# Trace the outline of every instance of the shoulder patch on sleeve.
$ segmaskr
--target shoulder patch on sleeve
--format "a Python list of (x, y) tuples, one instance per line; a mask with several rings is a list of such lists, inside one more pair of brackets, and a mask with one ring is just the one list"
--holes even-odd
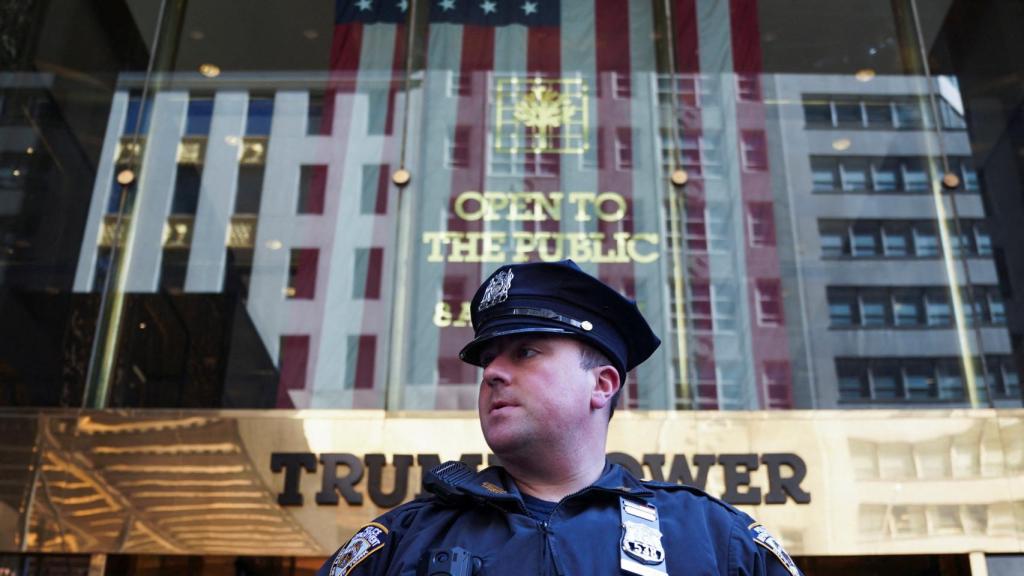
[(769, 551), (778, 559), (792, 576), (801, 576), (801, 573), (792, 559), (777, 540), (759, 522), (754, 522), (748, 526), (748, 532), (755, 542)]
[(348, 576), (355, 567), (371, 555), (384, 547), (386, 543), (386, 537), (389, 532), (388, 528), (381, 524), (374, 522), (362, 527), (337, 554), (328, 572), (328, 576)]

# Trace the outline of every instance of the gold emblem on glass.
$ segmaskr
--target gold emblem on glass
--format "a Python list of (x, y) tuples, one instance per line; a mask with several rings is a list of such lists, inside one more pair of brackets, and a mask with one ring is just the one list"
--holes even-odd
[(526, 80), (515, 77), (496, 79), (495, 132), (495, 151), (515, 154), (522, 152), (545, 153), (566, 153), (581, 154), (588, 149), (589, 120), (588, 109), (588, 88), (581, 78), (548, 79), (537, 77)]
[(268, 139), (264, 137), (247, 137), (242, 140), (242, 145), (239, 151), (239, 162), (243, 165), (264, 165), (266, 162), (267, 147)]
[(202, 164), (205, 156), (206, 138), (184, 138), (178, 145), (177, 163), (181, 165), (198, 165)]

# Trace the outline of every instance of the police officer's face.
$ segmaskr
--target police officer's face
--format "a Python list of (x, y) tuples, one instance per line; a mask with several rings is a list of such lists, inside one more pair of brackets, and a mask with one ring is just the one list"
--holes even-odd
[(591, 412), (591, 397), (596, 380), (593, 370), (584, 370), (581, 365), (579, 343), (571, 338), (543, 336), (498, 338), (483, 350), (480, 357), (484, 369), (479, 398), (479, 414), (484, 435), (488, 444), (497, 455), (513, 453), (518, 450), (528, 450), (538, 442), (565, 440)]

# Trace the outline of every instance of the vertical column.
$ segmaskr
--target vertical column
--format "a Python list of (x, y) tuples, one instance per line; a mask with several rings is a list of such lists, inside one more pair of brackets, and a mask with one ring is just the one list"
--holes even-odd
[(220, 292), (222, 288), (226, 258), (226, 239), (237, 190), (239, 148), (245, 128), (248, 95), (243, 92), (219, 92), (215, 98), (213, 118), (208, 139), (196, 216), (193, 228), (193, 233), (185, 287), (185, 292)]

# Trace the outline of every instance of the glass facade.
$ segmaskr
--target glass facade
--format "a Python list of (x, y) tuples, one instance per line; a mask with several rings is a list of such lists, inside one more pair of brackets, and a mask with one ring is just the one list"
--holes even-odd
[(0, 17), (0, 404), (19, 418), (53, 409), (195, 409), (447, 411), (475, 410), (479, 371), (456, 357), (471, 335), (469, 301), (482, 280), (502, 263), (569, 258), (637, 301), (664, 345), (625, 382), (622, 411), (725, 411), (817, 409), (1020, 408), (1024, 350), (1024, 90), (1020, 81), (1024, 9), (1016, 1), (820, 0), (530, 0), (78, 1), (12, 0)]
[[(468, 302), (481, 279), (502, 262), (570, 258), (638, 301), (666, 344), (627, 380), (623, 409), (713, 410), (912, 406), (1019, 406), (1022, 327), (1020, 221), (1019, 99), (1010, 35), (986, 34), (985, 41), (965, 41), (982, 22), (1018, 16), (1013, 3), (883, 1), (790, 3), (683, 0), (672, 2), (307, 2), (301, 9), (278, 4), (116, 2), (117, 9), (26, 0), (12, 4), (28, 24), (7, 21), (2, 100), (0, 367), (4, 404), (22, 407), (472, 409), (478, 373), (455, 357), (470, 335)], [(922, 363), (953, 374), (917, 369), (875, 382), (875, 367)], [(872, 385), (853, 385), (852, 373), (869, 374)]]

